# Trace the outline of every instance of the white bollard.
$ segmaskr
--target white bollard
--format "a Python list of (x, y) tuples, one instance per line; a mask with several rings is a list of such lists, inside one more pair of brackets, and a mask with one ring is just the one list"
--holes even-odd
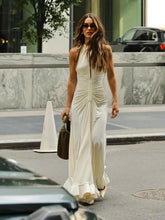
[(52, 102), (50, 101), (47, 102), (45, 117), (44, 120), (43, 131), (41, 140), (40, 149), (36, 149), (34, 150), (35, 152), (44, 153), (53, 152), (57, 152), (57, 141), (58, 139), (56, 129), (54, 117), (53, 107), (52, 106)]

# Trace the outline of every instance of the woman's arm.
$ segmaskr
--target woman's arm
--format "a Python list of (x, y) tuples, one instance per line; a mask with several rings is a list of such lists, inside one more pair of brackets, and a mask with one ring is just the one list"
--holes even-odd
[(64, 110), (63, 110), (61, 114), (62, 118), (65, 116), (63, 115), (67, 115), (69, 119), (69, 117), (70, 107), (72, 102), (73, 96), (77, 83), (77, 78), (76, 67), (77, 59), (76, 61), (77, 53), (77, 48), (73, 48), (70, 50), (69, 57), (69, 63), (70, 73), (68, 81), (67, 92), (67, 97), (66, 106)]
[(114, 71), (114, 68), (113, 59), (111, 47), (108, 45), (107, 44), (107, 49), (108, 59), (109, 61), (107, 65), (107, 77), (108, 83), (112, 93), (113, 98), (113, 102), (112, 109), (111, 118), (115, 118), (117, 115), (119, 111), (118, 105), (117, 92), (117, 86), (116, 79)]

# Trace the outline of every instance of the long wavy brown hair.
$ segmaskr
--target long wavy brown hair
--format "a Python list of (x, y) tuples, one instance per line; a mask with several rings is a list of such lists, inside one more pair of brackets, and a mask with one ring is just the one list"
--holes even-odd
[(108, 57), (107, 54), (107, 50), (105, 46), (107, 43), (105, 39), (105, 34), (103, 26), (100, 20), (97, 16), (92, 13), (87, 13), (80, 19), (77, 25), (74, 43), (74, 47), (80, 48), (81, 51), (81, 47), (85, 42), (85, 38), (83, 34), (83, 25), (86, 19), (87, 18), (91, 18), (96, 27), (96, 29), (88, 43), (87, 48), (87, 53), (89, 57), (90, 66), (94, 69), (96, 68), (99, 72), (100, 71), (106, 72), (107, 66), (107, 61)]

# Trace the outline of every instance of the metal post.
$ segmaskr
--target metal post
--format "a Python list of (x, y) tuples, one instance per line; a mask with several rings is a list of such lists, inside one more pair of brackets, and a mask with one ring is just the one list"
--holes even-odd
[(147, 19), (147, 2), (148, 4), (147, 0), (143, 0), (142, 2), (143, 6), (143, 26), (147, 26), (147, 22), (148, 24)]

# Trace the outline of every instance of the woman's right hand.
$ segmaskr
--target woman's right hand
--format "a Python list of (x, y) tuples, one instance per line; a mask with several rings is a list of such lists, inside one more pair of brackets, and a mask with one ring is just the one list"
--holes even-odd
[(65, 107), (65, 108), (61, 113), (61, 119), (62, 117), (62, 120), (65, 115), (69, 118), (67, 119), (70, 119), (69, 115), (70, 111), (70, 107)]

